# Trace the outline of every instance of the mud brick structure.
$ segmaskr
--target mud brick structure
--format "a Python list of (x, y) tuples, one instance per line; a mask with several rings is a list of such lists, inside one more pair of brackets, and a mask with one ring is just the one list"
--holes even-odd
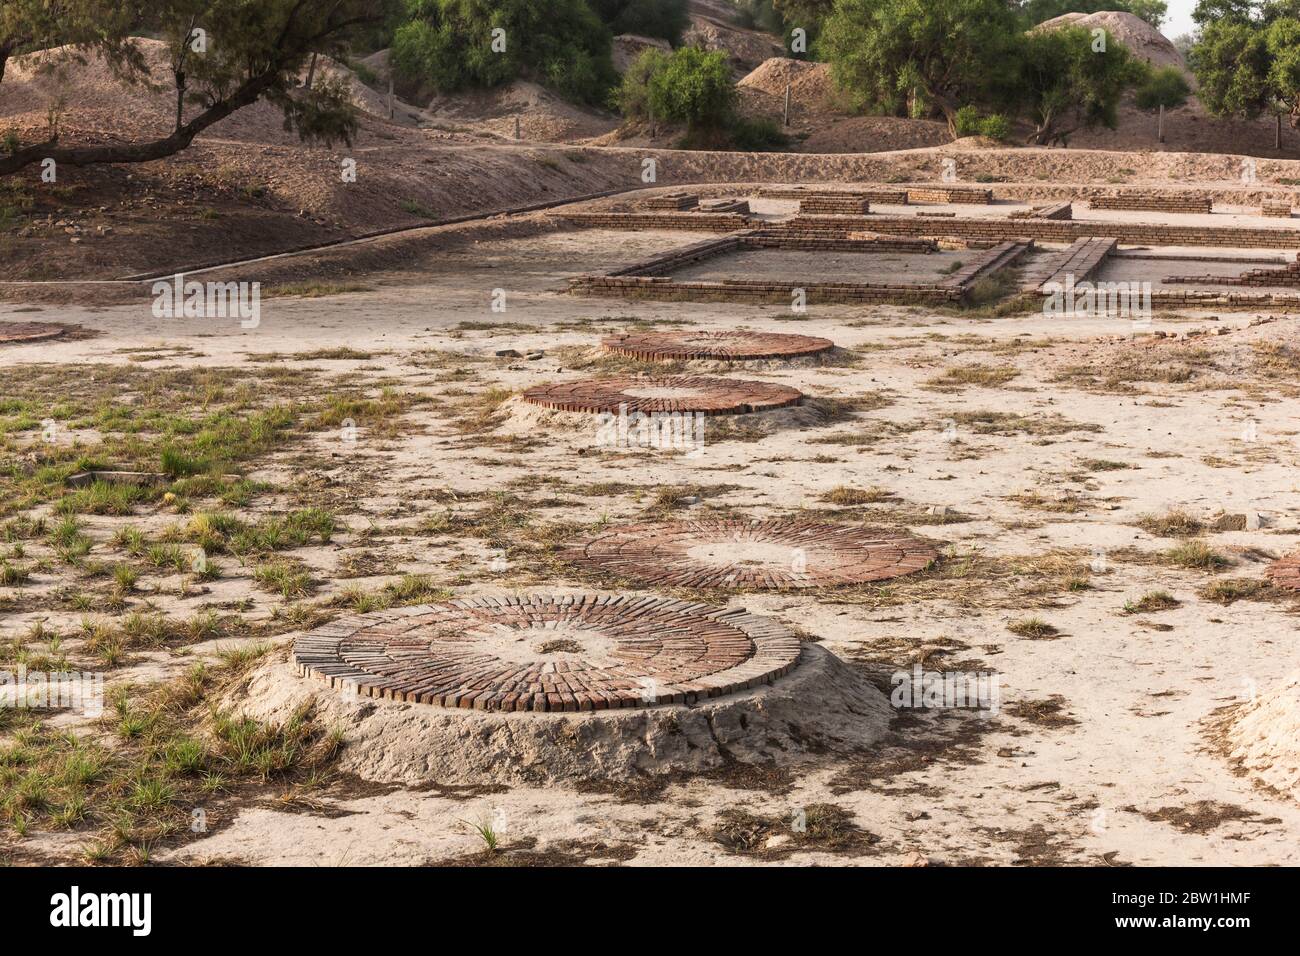
[(748, 215), (751, 211), (748, 199), (732, 198), (724, 198), (701, 200), (698, 208), (700, 212), (713, 213), (735, 213)]
[(1053, 219), (1068, 220), (1072, 219), (1072, 201), (1062, 201), (1052, 204), (1033, 207), (1032, 209), (1015, 211), (1009, 214), (1010, 219)]
[(692, 209), (699, 205), (699, 195), (681, 192), (675, 192), (649, 197), (641, 200), (636, 204), (640, 209), (658, 211), (680, 211)]
[[(942, 228), (945, 234), (962, 238), (1004, 241), (1022, 238), (1054, 243), (1070, 243), (1082, 237), (1112, 238), (1126, 244), (1196, 246), (1279, 249), (1300, 247), (1300, 230), (1279, 228), (1222, 226), (1218, 227), (1107, 221), (979, 218), (960, 217), (943, 222)], [(821, 228), (826, 235), (866, 231), (899, 235), (927, 234), (933, 228), (911, 216), (872, 215), (868, 217), (799, 217), (808, 220), (802, 228)]]
[(759, 520), (709, 519), (679, 522), (638, 524), (616, 528), (567, 549), (561, 556), (577, 565), (647, 585), (700, 588), (735, 588), (777, 590), (828, 587), (885, 580), (922, 570), (936, 560), (937, 550), (926, 542), (893, 531), (831, 524), (800, 518)]
[(566, 213), (558, 216), (562, 220), (578, 226), (631, 230), (673, 230), (727, 232), (739, 231), (752, 224), (749, 216), (737, 213), (673, 212), (646, 212), (637, 213)]
[(54, 323), (34, 322), (0, 322), (0, 345), (7, 344), (17, 344), (49, 340), (61, 337), (70, 330), (69, 326)]
[(1267, 574), (1274, 586), (1294, 591), (1300, 591), (1300, 553), (1294, 553), (1283, 557), (1273, 562), (1267, 570)]
[(906, 192), (910, 203), (934, 203), (989, 204), (993, 203), (992, 190), (969, 187), (909, 187)]
[(802, 198), (799, 203), (799, 214), (855, 215), (864, 215), (869, 213), (869, 201), (864, 198), (849, 196), (835, 196), (828, 194)]
[(824, 338), (784, 333), (769, 333), (744, 330), (711, 331), (703, 330), (683, 330), (666, 332), (633, 332), (610, 337), (602, 341), (603, 348), (609, 352), (646, 361), (711, 360), (733, 361), (807, 357), (824, 353), (834, 348), (833, 341)]
[(296, 639), (292, 658), (300, 673), (368, 697), (465, 710), (525, 712), (575, 712), (694, 703), (770, 683), (794, 669), (801, 655), (800, 639), (780, 624), (745, 612), (661, 597), (580, 595), (484, 597), (345, 617)]
[(1192, 195), (1162, 195), (1135, 191), (1131, 191), (1120, 195), (1110, 196), (1099, 196), (1090, 200), (1091, 209), (1134, 211), (1152, 211), (1174, 213), (1190, 213), (1207, 214), (1212, 212), (1212, 201), (1209, 197)]
[(908, 201), (908, 194), (905, 189), (889, 188), (858, 188), (839, 190), (819, 189), (811, 187), (793, 186), (791, 187), (761, 187), (756, 194), (761, 198), (793, 200), (802, 200), (818, 197), (828, 196), (833, 198), (844, 197), (858, 198), (870, 202), (905, 205)]
[(895, 251), (923, 254), (936, 250), (934, 240), (910, 238), (901, 240), (887, 236), (864, 239), (851, 238), (844, 231), (824, 227), (825, 220), (841, 217), (798, 218), (770, 228), (741, 233), (687, 247), (604, 275), (586, 275), (569, 279), (570, 291), (579, 294), (679, 301), (790, 303), (796, 289), (802, 290), (808, 303), (904, 303), (959, 304), (977, 279), (1013, 263), (1032, 248), (1032, 241), (1011, 241), (993, 244), (964, 268), (938, 281), (918, 283), (876, 282), (801, 282), (754, 279), (726, 279), (719, 281), (676, 281), (666, 272), (740, 248), (758, 248), (780, 250), (866, 252)]
[(1027, 289), (1041, 291), (1048, 285), (1054, 284), (1064, 287), (1072, 276), (1075, 283), (1086, 281), (1096, 272), (1118, 246), (1114, 238), (1086, 238), (1077, 240), (1064, 250), (1052, 253), (1036, 272), (1035, 277), (1025, 285)]
[(1288, 199), (1263, 199), (1261, 207), (1260, 214), (1265, 217), (1286, 218), (1288, 219), (1292, 217), (1292, 202)]
[(628, 376), (600, 379), (587, 379), (543, 385), (526, 390), (521, 396), (526, 403), (554, 410), (590, 413), (688, 414), (717, 415), (743, 414), (797, 405), (803, 400), (803, 394), (794, 388), (767, 382), (688, 375), (651, 377)]
[(1236, 276), (1218, 276), (1204, 275), (1172, 276), (1163, 278), (1161, 283), (1168, 284), (1214, 285), (1267, 287), (1300, 287), (1300, 261), (1295, 261), (1281, 268), (1248, 270)]

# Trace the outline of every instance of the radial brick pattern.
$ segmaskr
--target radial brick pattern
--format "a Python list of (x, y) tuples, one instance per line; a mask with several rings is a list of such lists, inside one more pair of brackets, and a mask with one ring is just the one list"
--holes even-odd
[(56, 338), (67, 332), (67, 327), (58, 324), (35, 322), (0, 322), (0, 344), (31, 342)]
[(797, 389), (765, 382), (694, 376), (662, 376), (658, 377), (625, 377), (595, 380), (583, 380), (539, 386), (525, 391), (522, 396), (526, 402), (547, 408), (576, 412), (617, 412), (623, 407), (630, 413), (701, 413), (707, 415), (739, 414), (798, 404), (803, 396)]
[(1295, 553), (1284, 557), (1272, 563), (1268, 569), (1268, 575), (1275, 586), (1291, 590), (1300, 591), (1300, 553)]
[(935, 559), (937, 552), (923, 541), (887, 531), (835, 525), (799, 519), (758, 521), (718, 520), (628, 525), (582, 543), (566, 552), (569, 560), (645, 584), (688, 587), (733, 587), (767, 589), (809, 588), (884, 580), (923, 569)]
[(644, 360), (661, 361), (703, 359), (729, 360), (751, 360), (810, 356), (830, 350), (834, 345), (829, 339), (785, 333), (768, 333), (738, 330), (734, 331), (689, 331), (630, 333), (605, 339), (602, 344), (607, 351)]
[(799, 640), (780, 624), (745, 612), (661, 598), (584, 595), (479, 598), (347, 617), (298, 638), (293, 656), (301, 673), (368, 696), (454, 708), (499, 711), (585, 711), (695, 702), (768, 683), (792, 670), (800, 654)]

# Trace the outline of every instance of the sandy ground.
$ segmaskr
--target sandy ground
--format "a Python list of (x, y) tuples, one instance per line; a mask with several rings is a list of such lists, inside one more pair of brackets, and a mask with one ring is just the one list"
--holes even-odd
[[(1223, 324), (1240, 332), (1197, 340), (1195, 353), (1161, 356), (1177, 344), (1130, 344), (1128, 320), (940, 315), (909, 308), (814, 307), (798, 317), (784, 308), (574, 299), (561, 291), (567, 275), (617, 266), (699, 235), (576, 231), (453, 245), (425, 258), (415, 273), (368, 276), (369, 291), (313, 299), (265, 299), (258, 329), (211, 321), (153, 319), (146, 305), (0, 310), (0, 319), (58, 319), (100, 332), (99, 337), (0, 350), (3, 365), (133, 363), (142, 368), (243, 366), (250, 354), (279, 353), (282, 368), (316, 367), (453, 401), (458, 391), (510, 390), (601, 370), (590, 349), (602, 335), (638, 321), (799, 332), (831, 338), (853, 358), (846, 365), (771, 364), (732, 373), (797, 386), (812, 396), (863, 401), (843, 423), (778, 430), (751, 442), (722, 432), (699, 458), (645, 451), (592, 455), (583, 431), (535, 428), (518, 442), (494, 442), (511, 424), (466, 436), (444, 412), (411, 412), (419, 427), (396, 438), (371, 437), (363, 420), (356, 445), (317, 435), (309, 462), (271, 457), (256, 476), (312, 479), (346, 488), (335, 509), (350, 531), (295, 554), (322, 576), (321, 603), (342, 588), (337, 570), (349, 555), (378, 547), (400, 571), (421, 571), (468, 594), (583, 586), (577, 578), (543, 577), (524, 557), (493, 572), (482, 540), (412, 536), (412, 522), (483, 489), (527, 491), (540, 476), (559, 484), (532, 504), (550, 521), (635, 520), (645, 515), (644, 493), (669, 485), (706, 488), (684, 514), (722, 509), (759, 517), (809, 510), (836, 519), (906, 527), (944, 544), (946, 568), (994, 561), (1001, 573), (945, 574), (878, 593), (744, 594), (731, 603), (795, 623), (833, 652), (877, 675), (912, 665), (1000, 674), (1002, 710), (995, 718), (920, 710), (896, 717), (892, 744), (860, 759), (834, 760), (773, 783), (705, 778), (674, 782), (654, 797), (515, 787), (491, 793), (339, 786), (288, 807), (270, 799), (238, 808), (216, 831), (154, 853), (162, 861), (239, 860), (257, 864), (398, 865), (468, 857), (479, 844), (460, 821), (495, 815), (505, 847), (559, 848), (586, 862), (729, 865), (756, 862), (899, 864), (922, 856), (935, 863), (1300, 864), (1300, 803), (1257, 788), (1214, 752), (1204, 721), (1254, 688), (1265, 691), (1296, 669), (1294, 606), (1282, 599), (1218, 603), (1198, 593), (1217, 577), (1261, 577), (1265, 560), (1298, 545), (1294, 379), (1271, 379), (1249, 360), (1253, 342), (1296, 346), (1294, 317), (1247, 329), (1252, 313), (1156, 316), (1154, 330), (1177, 332)], [(735, 853), (714, 836), (720, 814), (739, 808), (777, 819), (824, 802), (840, 806), (879, 841), (850, 853)], [(1177, 543), (1137, 528), (1138, 517), (1174, 508), (1211, 520), (1220, 512), (1264, 514), (1260, 530), (1210, 532), (1206, 538), (1234, 564), (1221, 574), (1167, 567), (1155, 555)], [(175, 674), (204, 649), (144, 656), (114, 673), (113, 682)], [(278, 604), (233, 567), (202, 600), (252, 600), (260, 616)], [(1126, 361), (1187, 363), (1190, 379), (1099, 381)], [(933, 383), (944, 370), (976, 364), (1009, 371), (999, 385)], [(57, 857), (78, 852), (77, 834), (29, 835), (24, 849)], [(838, 487), (888, 491), (876, 504), (840, 508), (822, 497)], [(1124, 613), (1124, 603), (1166, 589), (1179, 604), (1154, 613)], [(1037, 615), (1057, 629), (1048, 640), (1017, 636), (1008, 625)], [(38, 615), (70, 627), (77, 615), (37, 610), (11, 615), (4, 628), (16, 633)], [(446, 378), (427, 364), (436, 353), (455, 353), (464, 375)], [(343, 348), (378, 354), (366, 358), (294, 359), (296, 353)], [(1073, 589), (1042, 569), (1054, 561), (1088, 584)], [(545, 352), (537, 361), (494, 356), (499, 349)], [(196, 598), (164, 598), (162, 608), (194, 608)], [(93, 527), (106, 536), (121, 519), (97, 518)], [(505, 314), (490, 310), (495, 289), (505, 290)], [(926, 514), (935, 505), (953, 509), (948, 521)]]

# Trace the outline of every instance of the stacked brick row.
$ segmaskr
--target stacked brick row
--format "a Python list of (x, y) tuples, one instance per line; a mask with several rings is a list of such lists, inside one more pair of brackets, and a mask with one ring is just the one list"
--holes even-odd
[(954, 288), (964, 292), (975, 280), (984, 275), (993, 273), (1012, 264), (1033, 248), (1033, 242), (1005, 242), (984, 251), (972, 261), (943, 279), (939, 284), (943, 287)]
[[(1232, 248), (1267, 248), (1300, 247), (1300, 230), (1288, 229), (1215, 227), (1127, 222), (1097, 222), (1082, 220), (1002, 219), (989, 218), (958, 218), (945, 221), (942, 227), (945, 233), (964, 238), (1004, 241), (1027, 238), (1048, 242), (1069, 243), (1079, 238), (1094, 237), (1113, 237), (1123, 244), (1138, 244), (1225, 247)], [(870, 231), (900, 235), (924, 234), (928, 226), (913, 217), (873, 215), (869, 217), (814, 217), (807, 221), (807, 228), (822, 227), (843, 235), (849, 232)]]
[(1026, 210), (1015, 211), (1009, 214), (1010, 219), (1045, 219), (1072, 220), (1072, 201), (1063, 201), (1055, 203)]
[(908, 204), (908, 192), (904, 189), (872, 188), (868, 189), (830, 190), (818, 190), (799, 187), (763, 187), (758, 190), (758, 197), (772, 199), (801, 200), (825, 196), (838, 197), (851, 197), (865, 200), (869, 202), (896, 204)]
[(651, 299), (663, 301), (692, 301), (767, 304), (790, 304), (795, 288), (804, 289), (808, 303), (883, 303), (938, 304), (959, 302), (964, 292), (962, 288), (937, 285), (902, 285), (883, 283), (815, 283), (765, 282), (761, 280), (728, 280), (721, 282), (677, 282), (664, 277), (626, 276), (581, 276), (569, 280), (571, 292), (588, 295)]
[(800, 199), (799, 210), (800, 215), (810, 214), (815, 215), (821, 214), (840, 215), (864, 215), (869, 213), (869, 201), (863, 198), (852, 196), (834, 196), (827, 194)]
[(1174, 196), (1133, 192), (1121, 195), (1095, 197), (1090, 202), (1091, 208), (1105, 210), (1138, 211), (1152, 211), (1178, 213), (1210, 213), (1212, 209), (1212, 200), (1206, 196), (1184, 195)]
[(766, 248), (789, 249), (804, 251), (895, 251), (917, 253), (935, 252), (937, 245), (932, 239), (885, 236), (857, 236), (815, 231), (804, 232), (796, 229), (778, 229), (758, 231), (740, 237), (740, 244), (748, 248)]
[(1083, 282), (1092, 276), (1117, 246), (1117, 241), (1112, 238), (1084, 238), (1075, 241), (1066, 249), (1054, 255), (1046, 265), (1046, 277), (1041, 284), (1036, 284), (1039, 289), (1051, 283), (1065, 285), (1069, 276), (1073, 276), (1074, 282)]
[(1279, 269), (1261, 269), (1249, 270), (1236, 276), (1213, 276), (1209, 275), (1189, 276), (1173, 276), (1164, 278), (1161, 282), (1168, 284), (1222, 285), (1264, 287), (1300, 287), (1300, 260)]
[(736, 248), (740, 241), (739, 236), (731, 235), (720, 238), (711, 239), (667, 252), (638, 262), (610, 273), (613, 276), (656, 276), (715, 256)]
[(991, 190), (971, 187), (921, 187), (907, 189), (909, 201), (916, 203), (951, 203), (974, 204), (991, 204), (993, 199)]
[(700, 212), (711, 213), (732, 213), (749, 214), (751, 210), (748, 200), (731, 197), (706, 200), (701, 200), (698, 208)]
[(565, 221), (581, 226), (636, 230), (644, 229), (731, 232), (746, 228), (750, 223), (749, 217), (735, 213), (661, 213), (643, 212), (639, 213), (569, 213), (561, 216)]
[(654, 211), (682, 211), (692, 209), (699, 205), (699, 196), (695, 194), (676, 192), (649, 197), (639, 201), (636, 205), (642, 209)]
[(1262, 201), (1261, 210), (1261, 215), (1266, 217), (1285, 218), (1291, 218), (1292, 214), (1292, 204), (1290, 200), (1286, 199), (1266, 199)]

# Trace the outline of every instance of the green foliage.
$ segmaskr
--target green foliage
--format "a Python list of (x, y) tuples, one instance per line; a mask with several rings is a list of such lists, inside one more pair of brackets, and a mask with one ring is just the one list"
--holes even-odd
[(652, 77), (663, 68), (669, 58), (668, 54), (656, 49), (647, 49), (640, 54), (628, 67), (623, 76), (622, 81), (612, 98), (613, 104), (624, 117), (639, 119), (648, 118), (650, 109), (650, 82)]
[(1069, 134), (1080, 128), (1090, 128), (1100, 125), (1113, 129), (1117, 122), (1117, 107), (1124, 93), (1144, 80), (1149, 72), (1143, 63), (1135, 59), (1124, 46), (1107, 37), (1104, 51), (1096, 49), (1091, 31), (1076, 26), (1031, 33), (1024, 38), (1020, 88), (1035, 126), (1033, 141), (1040, 145), (1067, 141)]
[(1009, 99), (1015, 82), (1016, 50), (1020, 35), (1014, 13), (1003, 0), (949, 0), (938, 4), (930, 0), (838, 0), (823, 26), (819, 47), (830, 63), (834, 79), (860, 106), (897, 114), (916, 90), (942, 112), (953, 130), (959, 103), (985, 103), (994, 106)]
[(445, 94), (467, 88), (494, 87), (522, 77), (542, 83), (568, 99), (589, 103), (602, 102), (617, 79), (611, 60), (611, 33), (584, 0), (549, 0), (543, 5), (530, 0), (409, 0), (410, 19), (396, 30), (390, 56), (396, 76), (408, 85)]
[(1183, 75), (1182, 71), (1175, 67), (1165, 67), (1151, 72), (1150, 76), (1136, 92), (1136, 104), (1140, 109), (1153, 111), (1162, 106), (1168, 109), (1182, 106), (1191, 92), (1190, 87)]
[(687, 0), (591, 0), (591, 4), (601, 21), (607, 25), (613, 34), (633, 34), (666, 40), (671, 44), (677, 44), (689, 23)]
[(686, 123), (689, 129), (721, 127), (732, 117), (736, 98), (726, 54), (721, 51), (706, 51), (688, 46), (673, 52), (650, 76), (648, 86), (649, 105), (656, 117), (669, 121)]

